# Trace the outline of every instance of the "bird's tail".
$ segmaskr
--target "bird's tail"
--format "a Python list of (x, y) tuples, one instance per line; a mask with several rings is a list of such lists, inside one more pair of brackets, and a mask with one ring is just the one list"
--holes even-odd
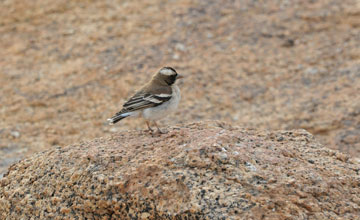
[(108, 121), (110, 125), (114, 124), (123, 119), (131, 115), (120, 114), (118, 114), (106, 120)]

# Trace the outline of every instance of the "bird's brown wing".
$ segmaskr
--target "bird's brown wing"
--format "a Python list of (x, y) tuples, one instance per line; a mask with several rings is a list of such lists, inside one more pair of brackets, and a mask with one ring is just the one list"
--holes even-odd
[(164, 103), (170, 100), (172, 96), (172, 91), (171, 87), (166, 86), (163, 87), (159, 87), (155, 89), (154, 89), (147, 87), (144, 88), (138, 92), (133, 96), (123, 105), (123, 109), (119, 112), (116, 115), (135, 111), (151, 107), (154, 107)]

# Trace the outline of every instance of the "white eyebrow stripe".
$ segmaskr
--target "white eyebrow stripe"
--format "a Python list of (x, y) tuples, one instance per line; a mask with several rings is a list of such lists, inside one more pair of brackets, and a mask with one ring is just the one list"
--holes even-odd
[(161, 74), (170, 76), (171, 75), (175, 75), (175, 72), (169, 69), (164, 69), (160, 70), (160, 72)]
[(166, 97), (170, 97), (173, 95), (171, 94), (156, 94), (153, 96), (165, 98)]

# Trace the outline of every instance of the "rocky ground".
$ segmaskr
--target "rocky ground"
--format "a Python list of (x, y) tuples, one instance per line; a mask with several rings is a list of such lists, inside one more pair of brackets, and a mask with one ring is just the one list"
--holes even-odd
[(271, 132), (252, 129), (245, 129), (218, 122), (188, 124), (167, 128), (168, 133), (160, 136), (152, 136), (142, 131), (122, 131), (108, 138), (101, 138), (64, 147), (58, 147), (32, 156), (12, 166), (0, 183), (0, 219), (22, 219), (31, 216), (37, 219), (86, 219), (272, 219), (276, 220), (303, 219), (357, 219), (360, 215), (360, 162), (343, 153), (329, 149), (318, 143), (312, 135), (304, 130), (295, 130)]
[(120, 109), (123, 102), (156, 71), (163, 66), (172, 66), (187, 77), (180, 85), (183, 97), (179, 110), (161, 124), (173, 124), (210, 119), (227, 121), (242, 127), (269, 129), (293, 129), (304, 128), (329, 148), (336, 149), (355, 157), (360, 157), (360, 3), (356, 0), (332, 0), (212, 1), (138, 1), (122, 0), (94, 1), (37, 0), (31, 1), (7, 0), (0, 3), (0, 174), (12, 163), (32, 153), (85, 140), (109, 135), (115, 132), (134, 129), (140, 130), (145, 127), (141, 119), (125, 120), (117, 126), (107, 126), (106, 119)]

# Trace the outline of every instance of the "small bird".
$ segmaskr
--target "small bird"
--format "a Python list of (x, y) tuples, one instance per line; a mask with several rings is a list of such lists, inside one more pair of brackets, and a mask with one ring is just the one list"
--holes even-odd
[(117, 113), (112, 117), (108, 119), (109, 124), (114, 124), (123, 119), (127, 117), (139, 116), (144, 118), (146, 122), (148, 128), (151, 133), (153, 130), (150, 126), (150, 122), (154, 123), (158, 130), (157, 130), (160, 134), (165, 133), (160, 130), (155, 121), (163, 118), (176, 109), (178, 105), (181, 98), (179, 87), (174, 83), (179, 79), (184, 77), (177, 73), (175, 69), (171, 67), (162, 67), (157, 73), (153, 75), (152, 79), (124, 104), (122, 110)]

